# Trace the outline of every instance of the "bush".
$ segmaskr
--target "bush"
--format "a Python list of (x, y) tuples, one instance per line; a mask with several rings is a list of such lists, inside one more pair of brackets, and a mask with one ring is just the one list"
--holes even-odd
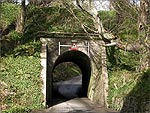
[(1, 3), (0, 8), (1, 9), (0, 12), (1, 10), (0, 23), (1, 27), (4, 29), (9, 25), (15, 22), (17, 15), (20, 9), (21, 8), (17, 5), (9, 3)]

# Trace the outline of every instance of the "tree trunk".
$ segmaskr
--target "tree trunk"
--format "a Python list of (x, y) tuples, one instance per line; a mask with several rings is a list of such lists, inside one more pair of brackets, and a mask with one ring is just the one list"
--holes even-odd
[(111, 36), (113, 35), (107, 32), (106, 31), (103, 26), (102, 21), (100, 19), (98, 11), (97, 11), (93, 5), (92, 1), (91, 0), (89, 1), (89, 5), (88, 6), (84, 8), (80, 5), (79, 0), (75, 0), (77, 1), (77, 5), (84, 11), (85, 11), (91, 16), (92, 16), (95, 28), (97, 29), (97, 31), (100, 35), (99, 34), (100, 39), (102, 39), (100, 48), (101, 50), (101, 59), (102, 75), (101, 73), (102, 81), (103, 85), (101, 87), (103, 91), (103, 94), (100, 96), (103, 96), (104, 102), (105, 107), (108, 107), (107, 97), (108, 95), (108, 74), (106, 60), (106, 47), (104, 46), (106, 43), (110, 43), (110, 39), (112, 39), (115, 37)]
[[(101, 50), (101, 58), (102, 72), (103, 87), (103, 89), (104, 103), (106, 108), (108, 108), (108, 104), (107, 100), (108, 94), (108, 74), (107, 67), (107, 63), (106, 58), (107, 60), (106, 48), (105, 45), (104, 47), (105, 43), (102, 39), (101, 44), (101, 48), (100, 46)], [(99, 33), (103, 35), (100, 35), (100, 39), (102, 37), (107, 38), (110, 36), (106, 33), (105, 32), (104, 34), (105, 30), (101, 21), (98, 15), (98, 13), (95, 18), (95, 22), (94, 20), (95, 24), (95, 26)]]
[(139, 10), (140, 14), (138, 20), (138, 25), (139, 39), (141, 43), (143, 46), (143, 47), (140, 53), (141, 53), (141, 71), (146, 70), (144, 69), (150, 68), (150, 7), (149, 9), (150, 5), (150, 1), (148, 0), (141, 0), (140, 3), (140, 10), (139, 8), (140, 12)]
[[(130, 5), (128, 4), (130, 3), (129, 0), (112, 0), (112, 2), (111, 3), (116, 12), (116, 24), (117, 28), (125, 21), (126, 13), (127, 12), (125, 12)], [(118, 30), (120, 29), (115, 29)], [(118, 32), (120, 31), (115, 31)]]
[(22, 0), (21, 5), (21, 9), (17, 19), (16, 26), (16, 31), (20, 33), (23, 33), (24, 31), (25, 19), (26, 15), (26, 11), (25, 0)]
[[(108, 96), (108, 76), (107, 65), (107, 61), (106, 48), (107, 47), (103, 46), (101, 46), (101, 58), (102, 72), (102, 78), (104, 86), (103, 84), (104, 88), (103, 87), (104, 96), (104, 103), (106, 108), (108, 108), (108, 106), (109, 106), (107, 101), (108, 99), (107, 100)], [(102, 43), (102, 45), (104, 45), (105, 44), (103, 40)]]

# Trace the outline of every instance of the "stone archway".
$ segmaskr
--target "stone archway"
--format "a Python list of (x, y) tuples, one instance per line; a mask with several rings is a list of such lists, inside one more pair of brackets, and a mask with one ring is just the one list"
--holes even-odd
[(41, 77), (43, 82), (43, 86), (42, 90), (44, 95), (44, 99), (43, 99), (45, 104), (50, 103), (51, 103), (52, 97), (52, 86), (53, 86), (52, 82), (53, 80), (52, 73), (55, 67), (60, 63), (69, 61), (74, 63), (77, 64), (82, 71), (83, 77), (84, 82), (83, 82), (82, 86), (84, 89), (85, 90), (83, 95), (90, 99), (92, 101), (96, 103), (98, 103), (102, 106), (106, 105), (105, 104), (104, 91), (104, 79), (101, 75), (102, 69), (101, 54), (101, 50), (100, 46), (102, 46), (102, 45), (101, 41), (97, 40), (96, 41), (90, 40), (78, 39), (78, 45), (86, 45), (88, 41), (90, 47), (89, 51), (89, 55), (87, 52), (87, 48), (82, 48), (77, 51), (73, 50), (71, 51), (70, 52), (68, 48), (62, 48), (61, 54), (59, 54), (59, 48), (58, 43), (60, 42), (64, 44), (68, 44), (72, 41), (70, 39), (56, 38), (52, 38), (50, 39), (45, 39), (41, 40), (42, 42), (41, 62), (42, 69), (41, 72)]
[[(79, 51), (71, 50), (73, 51), (68, 51), (60, 55), (56, 60), (53, 67), (52, 73), (53, 73), (53, 71), (57, 65), (61, 64), (59, 63), (68, 62), (72, 62), (76, 64), (80, 69), (82, 73), (82, 87), (81, 94), (83, 97), (87, 97), (88, 88), (90, 80), (91, 72), (91, 65), (90, 58), (84, 53), (80, 51)], [(52, 74), (50, 75), (54, 76)]]

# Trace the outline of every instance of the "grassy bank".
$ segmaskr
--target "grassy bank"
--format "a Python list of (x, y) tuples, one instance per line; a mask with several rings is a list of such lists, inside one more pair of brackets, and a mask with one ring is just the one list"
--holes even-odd
[(19, 56), (15, 58), (13, 57), (4, 57), (0, 58), (1, 61), (0, 64), (1, 65), (0, 70), (1, 74), (0, 75), (0, 82), (1, 86), (0, 91), (1, 96), (0, 94), (1, 99), (0, 100), (0, 105), (3, 107), (0, 109), (4, 110), (1, 112), (8, 113), (25, 113), (30, 111), (33, 109), (39, 109), (43, 106), (41, 105), (42, 101), (41, 86), (42, 83), (40, 77), (40, 58), (36, 57), (28, 56)]

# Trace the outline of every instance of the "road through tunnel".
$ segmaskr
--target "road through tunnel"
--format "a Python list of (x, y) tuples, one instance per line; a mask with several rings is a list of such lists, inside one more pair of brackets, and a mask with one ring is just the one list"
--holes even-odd
[[(80, 96), (83, 97), (87, 97), (88, 88), (90, 80), (91, 72), (91, 62), (89, 57), (84, 53), (80, 51), (74, 50), (70, 51), (65, 52), (58, 57), (55, 62), (51, 73), (52, 79), (53, 79), (53, 72), (58, 65), (62, 63), (69, 62), (71, 62), (75, 64), (80, 68), (82, 75), (82, 83), (80, 91)], [(52, 89), (52, 98), (53, 98), (55, 94), (54, 93)], [(53, 84), (52, 87), (54, 87)], [(53, 82), (53, 80), (51, 81)]]

